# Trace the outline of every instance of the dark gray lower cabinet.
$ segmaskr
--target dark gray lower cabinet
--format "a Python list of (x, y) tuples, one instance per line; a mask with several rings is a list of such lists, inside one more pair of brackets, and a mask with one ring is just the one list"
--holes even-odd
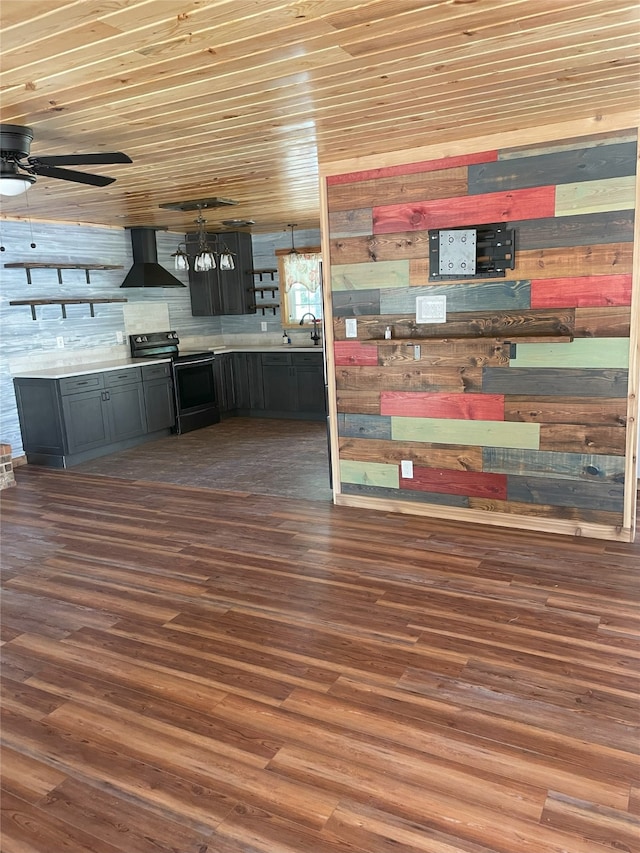
[[(300, 411), (318, 413), (324, 416), (326, 412), (324, 369), (321, 358), (319, 364), (315, 364), (313, 360), (306, 361), (303, 359), (301, 363), (297, 363), (294, 368), (296, 385), (297, 404)], [(293, 357), (297, 361), (307, 354), (300, 354)], [(308, 354), (312, 358), (316, 354)]]
[(219, 411), (223, 415), (233, 412), (238, 408), (236, 397), (235, 365), (236, 353), (223, 353), (216, 355), (214, 363), (214, 377), (216, 389), (216, 394)]
[(156, 431), (173, 427), (176, 420), (173, 384), (169, 364), (162, 363), (155, 365), (146, 365), (142, 367), (142, 376), (144, 399), (148, 432), (152, 433)]
[[(67, 467), (92, 458), (132, 446), (145, 440), (168, 432), (175, 419), (173, 413), (173, 402), (167, 397), (171, 382), (170, 375), (143, 382), (143, 368), (135, 367), (60, 379), (14, 378), (24, 450), (29, 462), (54, 467)], [(155, 401), (155, 405), (148, 419), (146, 400)], [(164, 405), (160, 403), (159, 385), (153, 384), (162, 380)]]
[(299, 353), (293, 352), (260, 353), (242, 352), (217, 354), (215, 362), (216, 386), (220, 411), (224, 414), (323, 420), (326, 415), (323, 355), (320, 351)]
[(110, 439), (110, 433), (109, 420), (105, 403), (105, 390), (96, 390), (67, 395), (62, 398), (63, 424), (67, 451), (69, 455), (85, 452), (109, 443)]
[(262, 373), (264, 393), (264, 407), (266, 415), (306, 419), (320, 419), (326, 417), (323, 356), (322, 352), (306, 352), (300, 353), (263, 353), (262, 358)]

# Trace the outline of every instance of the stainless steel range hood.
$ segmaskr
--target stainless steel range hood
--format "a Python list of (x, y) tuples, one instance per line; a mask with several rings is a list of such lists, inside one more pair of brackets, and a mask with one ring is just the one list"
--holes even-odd
[(133, 253), (133, 264), (121, 286), (125, 288), (134, 287), (184, 287), (186, 286), (157, 262), (157, 249), (155, 232), (160, 229), (153, 227), (137, 227), (128, 229), (131, 238)]

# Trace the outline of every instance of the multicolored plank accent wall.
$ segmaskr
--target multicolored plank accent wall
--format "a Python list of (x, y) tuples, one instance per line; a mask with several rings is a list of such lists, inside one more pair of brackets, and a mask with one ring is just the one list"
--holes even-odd
[[(635, 130), (535, 145), (327, 176), (326, 181), (338, 459), (339, 495), (400, 502), (482, 511), (517, 527), (517, 517), (567, 521), (574, 525), (620, 531), (623, 524), (637, 144)], [(505, 278), (429, 282), (429, 229), (479, 225), (504, 221), (516, 231), (516, 266)], [(416, 323), (416, 297), (446, 295), (446, 323)], [(413, 477), (402, 476), (401, 460), (413, 462)]]

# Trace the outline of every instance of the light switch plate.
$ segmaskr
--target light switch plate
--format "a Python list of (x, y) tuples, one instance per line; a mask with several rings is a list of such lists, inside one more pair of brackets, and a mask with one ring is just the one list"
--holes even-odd
[(413, 478), (413, 461), (409, 460), (401, 460), (401, 473), (402, 477), (406, 479)]
[(345, 332), (346, 338), (357, 338), (357, 318), (346, 318), (345, 323)]
[(422, 296), (416, 297), (416, 323), (446, 323), (447, 310), (446, 303), (446, 295), (437, 295), (435, 296)]

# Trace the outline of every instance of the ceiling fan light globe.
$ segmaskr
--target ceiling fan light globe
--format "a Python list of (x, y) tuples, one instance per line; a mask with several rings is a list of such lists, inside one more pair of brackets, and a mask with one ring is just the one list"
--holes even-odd
[(0, 195), (5, 196), (16, 196), (23, 193), (35, 182), (35, 178), (30, 176), (16, 175), (2, 175), (0, 178)]

